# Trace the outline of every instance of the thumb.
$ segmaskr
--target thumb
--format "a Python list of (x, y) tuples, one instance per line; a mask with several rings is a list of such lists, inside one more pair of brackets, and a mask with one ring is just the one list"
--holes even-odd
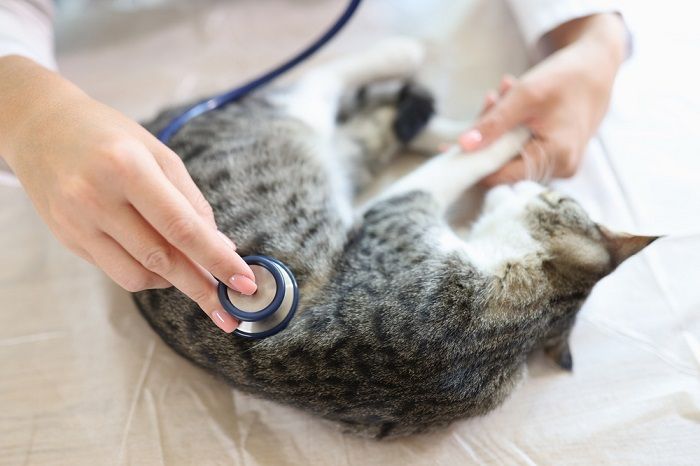
[(466, 152), (478, 150), (487, 146), (511, 129), (523, 122), (526, 118), (526, 112), (528, 107), (526, 97), (519, 87), (515, 87), (511, 92), (509, 92), (490, 109), (480, 117), (472, 128), (460, 136), (459, 143)]

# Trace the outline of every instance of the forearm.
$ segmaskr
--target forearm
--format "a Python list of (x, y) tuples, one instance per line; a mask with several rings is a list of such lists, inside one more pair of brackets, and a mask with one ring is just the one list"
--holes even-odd
[(569, 79), (577, 80), (578, 84), (600, 98), (601, 105), (596, 108), (595, 117), (596, 126), (603, 117), (608, 106), (610, 94), (619, 69), (627, 54), (627, 37), (625, 25), (617, 13), (603, 13), (580, 18), (566, 22), (543, 36), (541, 43), (548, 56), (544, 61), (555, 58), (561, 63), (568, 63)]
[(601, 57), (607, 58), (612, 66), (617, 69), (625, 59), (628, 48), (628, 39), (624, 23), (620, 16), (615, 13), (601, 13), (571, 20), (561, 25), (544, 35), (541, 42), (545, 53), (549, 55), (565, 47), (581, 44), (599, 50)]
[(31, 116), (42, 104), (46, 105), (46, 97), (64, 93), (61, 89), (69, 86), (57, 84), (62, 79), (48, 70), (56, 68), (53, 50), (53, 26), (54, 4), (53, 0), (0, 0), (0, 156), (10, 164), (20, 130), (31, 120)]

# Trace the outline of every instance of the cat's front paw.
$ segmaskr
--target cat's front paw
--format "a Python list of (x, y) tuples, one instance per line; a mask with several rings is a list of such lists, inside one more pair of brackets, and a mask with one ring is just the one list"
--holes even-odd
[(421, 41), (409, 37), (397, 36), (382, 41), (369, 52), (381, 65), (385, 70), (390, 71), (392, 75), (399, 76), (409, 76), (415, 73), (421, 66), (425, 60), (426, 52), (425, 47)]
[(524, 126), (518, 126), (505, 133), (497, 142), (503, 146), (503, 152), (515, 155), (519, 153), (532, 136), (531, 130)]

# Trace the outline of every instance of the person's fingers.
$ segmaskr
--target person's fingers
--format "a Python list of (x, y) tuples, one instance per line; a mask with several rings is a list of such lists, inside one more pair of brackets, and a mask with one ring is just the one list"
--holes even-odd
[(80, 216), (78, 223), (69, 214), (68, 212), (76, 209), (66, 208), (61, 209), (53, 208), (49, 208), (50, 214), (49, 216), (50, 220), (47, 224), (54, 235), (63, 246), (89, 263), (95, 265), (95, 261), (91, 254), (84, 248), (84, 242), (79, 239), (86, 236), (86, 232), (90, 232), (90, 225), (84, 216)]
[(181, 192), (174, 187), (157, 165), (144, 162), (141, 168), (142, 176), (126, 187), (127, 198), (148, 223), (171, 244), (192, 261), (198, 264), (235, 290), (245, 294), (252, 294), (256, 291), (255, 277), (251, 269), (220, 235), (216, 229), (200, 218)]
[(114, 239), (103, 233), (97, 233), (89, 243), (94, 263), (107, 274), (110, 278), (127, 291), (134, 292), (146, 289), (165, 288), (172, 286), (169, 282), (160, 276), (146, 269), (118, 244)]
[[(492, 110), (498, 101), (506, 94), (507, 94), (516, 82), (516, 78), (511, 75), (505, 75), (502, 79), (499, 86), (498, 92), (494, 90), (489, 90), (486, 94), (482, 108), (478, 117), (482, 117)], [(465, 149), (469, 150), (469, 147), (474, 147), (482, 142), (483, 136), (473, 133), (469, 136), (467, 132), (460, 141)]]
[(513, 75), (507, 74), (502, 77), (499, 87), (499, 95), (504, 96), (515, 84), (517, 80)]
[[(207, 271), (187, 258), (177, 249), (170, 244), (130, 206), (121, 211), (119, 216), (111, 216), (106, 222), (105, 231), (143, 271), (162, 277), (196, 302), (205, 313), (224, 331), (231, 332), (236, 328), (237, 322), (221, 308), (216, 290), (217, 283)], [(136, 287), (142, 285), (137, 283)]]
[(56, 234), (57, 237), (62, 244), (68, 249), (72, 252), (80, 257), (84, 260), (93, 265), (97, 265), (95, 260), (89, 252), (82, 247), (78, 245), (68, 241), (63, 240), (59, 234)]
[(553, 170), (553, 165), (542, 143), (535, 139), (533, 139), (526, 144), (521, 152), (521, 155), (506, 164), (496, 172), (484, 178), (480, 184), (487, 187), (492, 187), (501, 184), (511, 184), (521, 180), (545, 181), (550, 178)]
[(513, 76), (508, 74), (504, 75), (499, 85), (498, 91), (492, 89), (487, 92), (484, 101), (482, 108), (478, 116), (482, 116), (491, 110), (498, 100), (502, 97), (512, 88), (516, 81), (516, 78)]
[(490, 90), (486, 94), (481, 112), (480, 112), (479, 116), (482, 116), (492, 109), (499, 97), (498, 93), (494, 90)]
[(166, 146), (157, 141), (148, 145), (158, 164), (166, 176), (179, 191), (184, 195), (200, 217), (216, 229), (216, 225), (212, 208), (192, 179), (179, 156)]
[(468, 152), (477, 150), (487, 146), (509, 130), (520, 124), (528, 117), (529, 101), (528, 92), (522, 91), (521, 87), (516, 86), (497, 101), (491, 110), (479, 118), (473, 128), (460, 136), (459, 141), (463, 149)]

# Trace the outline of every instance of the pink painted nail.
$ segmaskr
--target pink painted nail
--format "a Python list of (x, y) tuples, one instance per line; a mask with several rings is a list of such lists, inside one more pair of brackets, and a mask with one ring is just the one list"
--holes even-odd
[(480, 131), (476, 129), (473, 129), (461, 135), (459, 139), (460, 144), (466, 149), (469, 150), (476, 148), (483, 141), (483, 137)]
[(215, 324), (222, 330), (227, 333), (233, 332), (238, 326), (238, 321), (236, 320), (226, 312), (219, 310), (217, 310), (212, 313), (211, 317)]
[(224, 238), (225, 243), (235, 251), (237, 250), (235, 243), (223, 233), (221, 231), (217, 231), (217, 232), (223, 240)]
[(233, 269), (238, 271), (237, 275), (244, 275), (255, 283), (256, 282), (256, 278), (252, 270), (242, 257), (236, 255), (234, 262), (235, 262), (235, 269)]
[(252, 280), (244, 275), (240, 274), (235, 274), (229, 279), (230, 287), (234, 290), (239, 292), (245, 295), (251, 295), (255, 293), (257, 289), (256, 283)]

